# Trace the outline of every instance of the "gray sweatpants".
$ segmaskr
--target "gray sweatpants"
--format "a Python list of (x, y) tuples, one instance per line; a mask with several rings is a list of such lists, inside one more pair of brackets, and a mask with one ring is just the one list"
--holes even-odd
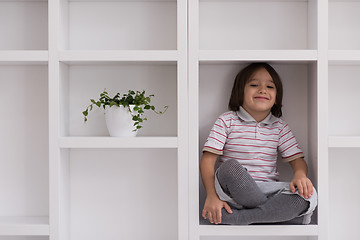
[(298, 192), (292, 193), (289, 187), (289, 183), (283, 182), (255, 182), (243, 166), (235, 160), (229, 160), (221, 164), (216, 172), (215, 183), (216, 190), (221, 200), (228, 202), (234, 212), (230, 215), (223, 209), (222, 216), (222, 223), (227, 224), (241, 224), (239, 225), (258, 223), (270, 223), (287, 222), (297, 224), (310, 224), (312, 214), (317, 204), (317, 194), (315, 190), (313, 194), (310, 198), (306, 199), (299, 195)]

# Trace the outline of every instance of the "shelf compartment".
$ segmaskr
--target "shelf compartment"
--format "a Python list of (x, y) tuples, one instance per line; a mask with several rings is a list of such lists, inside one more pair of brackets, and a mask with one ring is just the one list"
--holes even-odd
[(0, 119), (0, 130), (1, 134), (0, 143), (0, 187), (1, 191), (0, 202), (0, 217), (8, 216), (9, 218), (17, 216), (49, 216), (49, 175), (48, 171), (49, 167), (48, 158), (49, 160), (48, 139), (49, 134), (48, 125), (48, 70), (47, 66), (35, 65), (14, 66), (0, 65), (0, 100), (3, 105), (2, 111), (4, 116)]
[(0, 40), (0, 50), (48, 50), (48, 1), (0, 1), (0, 29), (2, 34)]
[(318, 225), (269, 225), (263, 226), (265, 225), (241, 226), (220, 226), (208, 225), (204, 225), (199, 227), (199, 236), (218, 236), (216, 237), (224, 236), (222, 237), (229, 236), (227, 237), (234, 236), (294, 236), (318, 236)]
[(357, 218), (360, 213), (360, 208), (358, 198), (360, 195), (360, 189), (358, 186), (358, 177), (359, 175), (358, 170), (360, 167), (360, 163), (359, 159), (360, 149), (351, 149), (346, 148), (342, 149), (329, 149), (329, 180), (328, 184), (329, 188), (329, 197), (328, 195), (329, 203), (329, 222), (328, 233), (329, 239), (342, 239), (345, 235), (347, 239), (358, 239), (360, 235), (360, 231)]
[[(318, 127), (317, 110), (318, 110), (317, 103), (318, 99), (317, 90), (318, 81), (317, 76), (317, 61), (292, 62), (294, 61), (270, 61), (272, 65), (279, 74), (282, 80), (284, 88), (283, 103), (283, 114), (282, 118), (289, 124), (295, 135), (305, 155), (309, 168), (309, 176), (316, 189), (318, 185), (317, 178), (318, 165), (317, 160), (318, 153), (317, 132)], [(234, 80), (238, 72), (244, 67), (248, 65), (248, 61), (221, 61), (217, 62), (199, 61), (199, 116), (197, 128), (193, 127), (194, 132), (196, 128), (199, 131), (198, 152), (193, 154), (194, 158), (202, 155), (202, 148), (217, 117), (228, 110), (228, 103)], [(291, 181), (293, 173), (289, 164), (279, 161), (278, 168), (281, 177), (281, 181)], [(206, 196), (206, 192), (200, 182), (199, 193), (200, 191), (199, 207), (201, 213)], [(315, 212), (311, 223), (317, 223), (316, 213)]]
[(141, 61), (164, 61), (162, 62), (171, 61), (178, 61), (178, 52), (174, 50), (175, 51), (153, 51), (149, 50), (147, 51), (59, 51), (59, 59), (60, 61), (73, 63), (78, 62), (83, 62), (106, 61), (126, 61), (130, 62)]
[(234, 50), (230, 51), (222, 50), (199, 50), (199, 60), (204, 62), (205, 61), (317, 61), (317, 50)]
[(48, 217), (0, 217), (0, 236), (49, 236), (50, 234), (49, 220)]
[(360, 74), (360, 63), (352, 62), (343, 64), (343, 63), (337, 65), (333, 64), (329, 66), (329, 74), (328, 72), (329, 83), (329, 136), (360, 136), (360, 129), (355, 127), (358, 123), (357, 119), (360, 119), (360, 113), (358, 105), (358, 93), (357, 89), (360, 88), (360, 81), (358, 81), (358, 77)]
[(127, 138), (105, 137), (64, 137), (59, 139), (59, 147), (62, 148), (177, 148), (178, 144), (177, 143), (177, 137), (139, 137)]
[[(102, 239), (176, 239), (177, 235), (178, 218), (177, 167), (177, 149), (172, 149), (62, 149), (62, 170), (63, 174), (61, 181), (63, 190), (60, 198), (61, 204), (68, 207), (60, 212), (60, 218), (64, 219), (66, 230), (62, 230), (69, 233), (66, 239), (72, 240), (79, 239), (97, 240)], [(140, 231), (131, 219), (138, 215), (145, 219), (151, 219)], [(167, 218), (166, 229), (160, 222)]]
[(62, 49), (77, 50), (177, 50), (177, 1), (72, 1), (62, 1), (61, 9)]
[(329, 147), (332, 148), (360, 148), (360, 137), (358, 136), (330, 136), (329, 139)]
[(360, 30), (358, 26), (358, 22), (360, 21), (360, 15), (358, 14), (360, 10), (360, 1), (349, 0), (345, 1), (336, 1), (330, 0), (329, 3), (329, 48), (335, 50), (360, 50)]
[(153, 94), (152, 103), (158, 110), (162, 110), (164, 106), (168, 106), (168, 110), (162, 115), (156, 114), (152, 112), (146, 113), (148, 120), (143, 122), (143, 128), (139, 130), (138, 136), (177, 136), (177, 62), (168, 62), (164, 63), (160, 62), (111, 62), (75, 63), (67, 64), (61, 61), (60, 66), (60, 85), (61, 93), (60, 97), (61, 101), (60, 107), (61, 119), (61, 137), (68, 137), (72, 136), (81, 137), (109, 136), (106, 126), (103, 109), (95, 106), (91, 112), (89, 112), (88, 120), (85, 124), (82, 113), (90, 103), (90, 98), (98, 99), (101, 92), (106, 89), (112, 97), (116, 92), (125, 93), (130, 89), (140, 91), (145, 90), (147, 94)]
[(296, 49), (301, 50), (312, 49), (316, 49), (316, 29), (317, 21), (316, 17), (317, 1), (231, 1), (215, 1), (199, 0), (199, 45), (201, 50), (261, 50), (272, 49), (277, 50)]

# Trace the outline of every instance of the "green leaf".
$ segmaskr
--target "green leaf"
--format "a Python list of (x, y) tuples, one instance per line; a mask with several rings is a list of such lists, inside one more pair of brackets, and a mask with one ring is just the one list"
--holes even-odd
[(88, 110), (86, 110), (82, 112), (85, 117), (88, 116)]
[(99, 107), (101, 107), (101, 102), (99, 101), (95, 103), (97, 104), (96, 105)]

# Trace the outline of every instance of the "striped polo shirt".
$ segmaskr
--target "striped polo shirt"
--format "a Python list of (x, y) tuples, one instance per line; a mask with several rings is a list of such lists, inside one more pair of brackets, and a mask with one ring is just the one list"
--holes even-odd
[(255, 181), (279, 181), (279, 175), (276, 164), (279, 153), (285, 162), (289, 162), (298, 158), (304, 157), (303, 153), (292, 132), (288, 124), (281, 119), (274, 116), (270, 113), (263, 121), (258, 122), (246, 111), (241, 106), (238, 112), (230, 111), (223, 114), (217, 119), (204, 146), (203, 151), (207, 151), (219, 155), (219, 161), (223, 162), (230, 159), (235, 159), (246, 168)]

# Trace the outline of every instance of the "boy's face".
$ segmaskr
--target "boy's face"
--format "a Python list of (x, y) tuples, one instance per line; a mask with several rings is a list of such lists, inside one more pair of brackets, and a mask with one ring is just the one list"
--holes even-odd
[(246, 83), (244, 91), (244, 96), (243, 103), (242, 107), (254, 117), (256, 115), (264, 115), (264, 118), (270, 113), (271, 109), (275, 103), (276, 97), (276, 89), (275, 85), (271, 76), (266, 69), (262, 68), (254, 73), (250, 78), (250, 80)]

